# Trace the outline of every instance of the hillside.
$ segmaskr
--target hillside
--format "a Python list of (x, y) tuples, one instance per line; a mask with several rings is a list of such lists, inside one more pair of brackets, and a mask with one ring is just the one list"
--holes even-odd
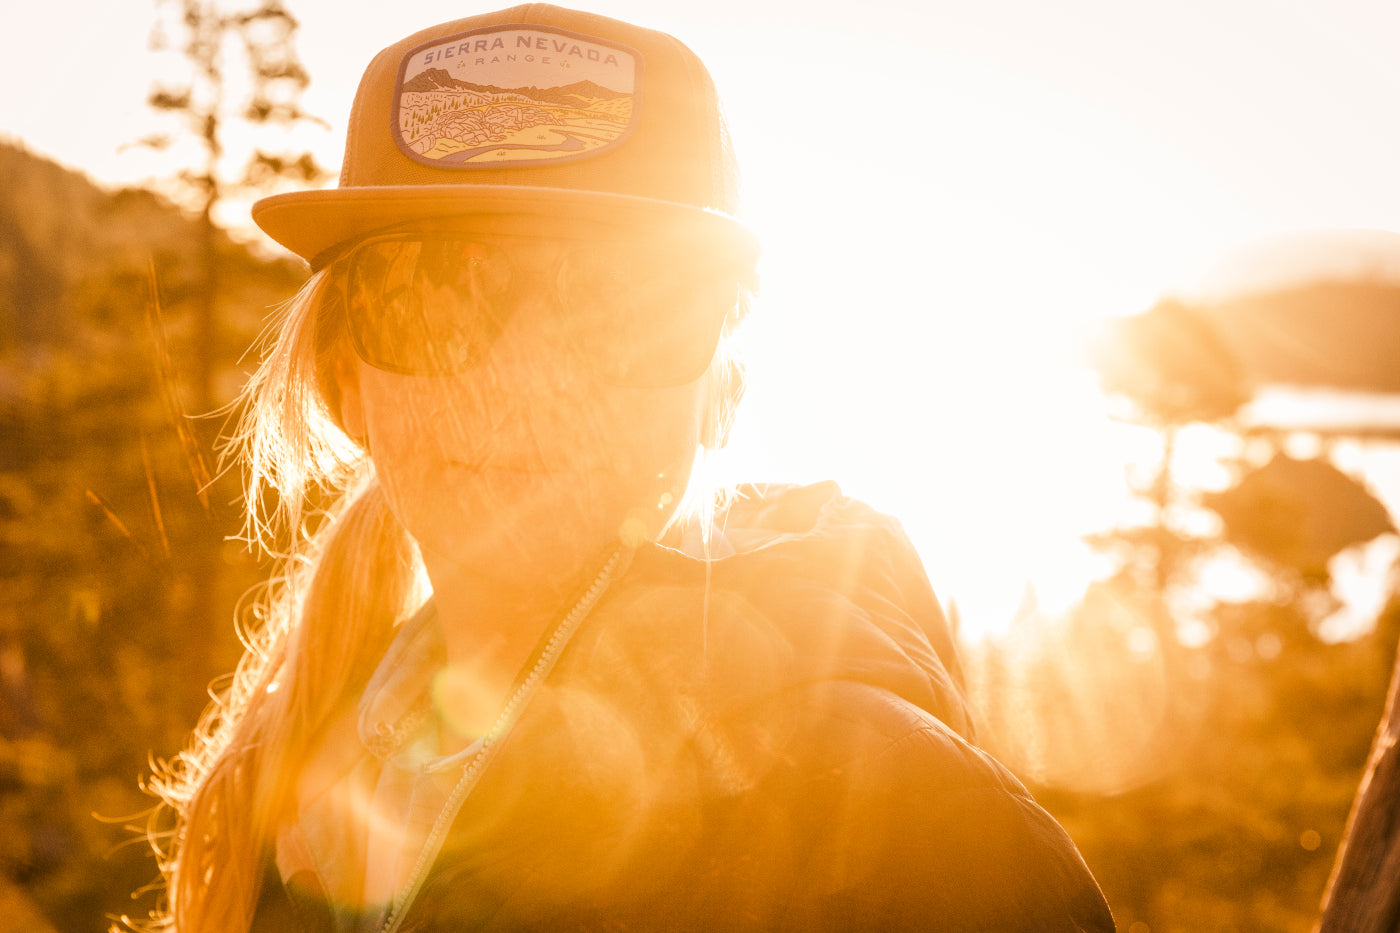
[(1244, 296), (1196, 308), (1215, 328), (1237, 356), (1248, 374), (1255, 383), (1337, 388), (1377, 393), (1400, 393), (1400, 285), (1379, 281), (1323, 281)]
[[(143, 327), (153, 273), (167, 317), (177, 322), (197, 285), (196, 225), (191, 218), (153, 192), (145, 189), (104, 190), (81, 175), (11, 144), (0, 142), (0, 176), (7, 180), (0, 188), (0, 355), (21, 346), (54, 345), (91, 336), (88, 328)], [(219, 236), (220, 271), (229, 288), (219, 297), (226, 340), (242, 349), (257, 330), (268, 305), (288, 296), (302, 274), (293, 263), (264, 261), (226, 237)]]
[(1400, 285), (1382, 281), (1316, 281), (1269, 291), (1249, 293), (1212, 303), (1187, 303), (1167, 298), (1145, 313), (1107, 322), (1091, 355), (1106, 388), (1169, 420), (1213, 420), (1231, 413), (1261, 388), (1323, 389), (1379, 395), (1400, 393)]
[[(237, 475), (219, 475), (212, 441), (220, 420), (189, 417), (193, 328), (199, 279), (194, 222), (148, 190), (106, 191), (75, 173), (11, 145), (0, 147), (0, 346), (0, 898), (6, 917), (30, 929), (101, 933), (109, 915), (144, 912), (151, 904), (129, 896), (157, 875), (148, 847), (136, 843), (127, 825), (153, 802), (137, 788), (150, 756), (173, 755), (206, 702), (209, 681), (232, 668), (239, 652), (233, 624), (235, 604), (263, 573), (254, 557), (228, 538), (237, 532)], [(295, 264), (263, 261), (226, 237), (218, 238), (216, 394), (220, 403), (232, 398), (253, 362), (243, 356), (270, 306), (291, 294), (301, 275)]]

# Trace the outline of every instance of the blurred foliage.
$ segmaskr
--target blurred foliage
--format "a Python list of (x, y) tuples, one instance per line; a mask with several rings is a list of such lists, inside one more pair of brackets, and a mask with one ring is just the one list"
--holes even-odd
[[(1157, 933), (1309, 931), (1317, 920), (1322, 894), (1381, 711), (1400, 626), (1400, 604), (1393, 603), (1373, 632), (1353, 642), (1325, 644), (1312, 637), (1306, 619), (1288, 604), (1257, 603), (1220, 608), (1220, 635), (1190, 654), (1191, 664), (1169, 689), (1191, 691), (1189, 714), (1138, 724), (1156, 746), (1157, 775), (1110, 797), (1088, 794), (1063, 787), (1040, 787), (1038, 797), (1066, 825), (1107, 894), (1120, 930)], [(1102, 701), (1115, 704), (1122, 698), (1108, 694)]]
[(223, 320), (217, 298), (223, 292), (220, 231), (215, 224), (222, 204), (232, 194), (268, 194), (282, 180), (311, 185), (330, 177), (309, 152), (269, 153), (256, 144), (239, 170), (229, 168), (228, 143), (237, 131), (271, 131), (279, 144), (285, 144), (290, 131), (305, 123), (326, 124), (303, 110), (299, 99), (311, 80), (299, 58), (294, 39), (299, 24), (278, 0), (157, 0), (159, 17), (152, 35), (153, 49), (177, 53), (183, 77), (177, 82), (158, 81), (148, 96), (148, 105), (172, 120), (178, 132), (148, 136), (139, 142), (158, 149), (190, 143), (197, 154), (166, 185), (170, 195), (196, 212), (197, 270), (194, 357), (193, 404), (202, 411), (213, 408), (218, 391), (213, 381), (218, 365)]
[(213, 448), (224, 410), (256, 361), (243, 359), (269, 307), (291, 295), (304, 275), (298, 265), (255, 256), (214, 225), (216, 207), (227, 194), (265, 188), (283, 176), (313, 182), (325, 175), (309, 156), (254, 150), (241, 170), (226, 167), (226, 140), (233, 125), (287, 128), (309, 119), (298, 104), (308, 79), (291, 42), (297, 23), (276, 0), (238, 7), (200, 0), (164, 0), (154, 45), (172, 52), (183, 66), (151, 92), (149, 104), (172, 118), (175, 133), (143, 143), (197, 153), (167, 188), (188, 214), (148, 190), (101, 191), (77, 175), (8, 145), (0, 150), (0, 401), (0, 906), (0, 928), (43, 929), (39, 916), (64, 931), (105, 931), (110, 914), (145, 915), (151, 904), (132, 904), (130, 893), (158, 878), (151, 850), (131, 833), (154, 802), (137, 785), (150, 760), (177, 752), (208, 699), (208, 684), (232, 669), (241, 652), (232, 623), (237, 603), (268, 571), (230, 537), (240, 531), (238, 476), (219, 473)]
[(1263, 465), (1247, 472), (1239, 482), (1221, 493), (1204, 495), (1203, 502), (1223, 520), (1225, 540), (1297, 573), (1304, 581), (1325, 584), (1328, 576), (1327, 563), (1337, 552), (1396, 529), (1387, 511), (1377, 499), (1330, 463), (1320, 460), (1298, 460), (1280, 453)]
[[(150, 851), (123, 828), (153, 803), (137, 788), (150, 756), (175, 753), (207, 700), (207, 684), (235, 664), (240, 651), (231, 624), (235, 603), (265, 573), (240, 544), (225, 539), (238, 531), (236, 476), (218, 476), (207, 440), (217, 421), (200, 430), (182, 408), (196, 374), (190, 372), (200, 262), (193, 220), (146, 190), (103, 192), (82, 178), (12, 146), (0, 150), (0, 342), (0, 903), (28, 898), (27, 910), (72, 933), (106, 929), (104, 914), (132, 911), (130, 892), (157, 877)], [(222, 324), (213, 381), (219, 405), (230, 401), (254, 361), (241, 359), (269, 306), (291, 294), (303, 274), (291, 263), (262, 261), (221, 235), (215, 241), (223, 283), (216, 306)], [(23, 911), (6, 909), (0, 928)]]
[[(1364, 485), (1323, 459), (1299, 460), (1283, 455), (1284, 437), (1239, 437), (1239, 455), (1224, 462), (1232, 478), (1226, 489), (1211, 493), (1188, 487), (1173, 473), (1179, 433), (1202, 422), (1228, 434), (1257, 374), (1204, 313), (1167, 300), (1146, 313), (1113, 323), (1095, 357), (1105, 390), (1118, 396), (1124, 416), (1161, 434), (1161, 458), (1137, 494), (1152, 506), (1144, 523), (1100, 533), (1093, 543), (1114, 556), (1118, 572), (1090, 587), (1081, 603), (1062, 617), (1047, 617), (1031, 598), (1007, 637), (972, 647), (969, 668), (989, 747), (1038, 788), (1037, 796), (1066, 826), (1106, 891), (1120, 930), (1138, 933), (1229, 931), (1309, 931), (1317, 920), (1321, 898), (1384, 703), (1400, 629), (1400, 600), (1394, 596), (1370, 633), (1336, 645), (1319, 638), (1319, 620), (1334, 607), (1327, 563), (1340, 551), (1395, 531), (1392, 517)], [(1237, 602), (1211, 596), (1202, 580), (1210, 562), (1248, 557), (1270, 583), (1261, 595)], [(1271, 328), (1266, 305), (1250, 302), (1256, 327)]]
[(1142, 314), (1112, 321), (1093, 353), (1105, 392), (1132, 402), (1137, 420), (1156, 425), (1179, 425), (1196, 421), (1216, 421), (1232, 415), (1252, 394), (1244, 371), (1234, 351), (1207, 320), (1194, 309), (1168, 298)]
[(195, 141), (200, 157), (198, 164), (179, 173), (176, 196), (204, 215), (227, 191), (250, 188), (261, 194), (275, 181), (288, 180), (304, 186), (324, 180), (329, 174), (308, 151), (270, 152), (255, 144), (240, 169), (234, 170), (225, 165), (230, 128), (272, 128), (279, 143), (286, 142), (286, 130), (306, 122), (326, 126), (325, 122), (304, 110), (299, 99), (311, 82), (295, 47), (296, 19), (279, 0), (158, 0), (160, 16), (152, 35), (152, 48), (178, 54), (183, 66), (179, 81), (157, 80), (148, 97), (149, 107), (172, 118), (178, 132), (157, 134), (141, 140), (142, 144), (164, 150), (183, 139)]

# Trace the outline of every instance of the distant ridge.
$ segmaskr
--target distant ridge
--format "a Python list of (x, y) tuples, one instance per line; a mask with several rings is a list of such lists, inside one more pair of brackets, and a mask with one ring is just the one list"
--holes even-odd
[(409, 92), (421, 92), (461, 90), (494, 95), (517, 94), (542, 102), (562, 106), (577, 107), (581, 98), (586, 100), (603, 99), (614, 99), (631, 96), (607, 88), (590, 81), (581, 81), (566, 86), (542, 89), (537, 87), (503, 88), (492, 85), (482, 85), (464, 81), (453, 77), (443, 69), (429, 68), (403, 84), (402, 89)]
[(1273, 292), (1318, 281), (1358, 281), (1385, 282), (1400, 285), (1400, 232), (1375, 229), (1319, 229), (1276, 233), (1238, 246), (1226, 253), (1184, 294), (1192, 300), (1218, 302), (1251, 293)]
[(1400, 393), (1400, 289), (1400, 285), (1382, 281), (1314, 281), (1269, 292), (1254, 293), (1196, 307), (1228, 343), (1255, 381), (1267, 384), (1324, 387), (1375, 393)]
[(412, 92), (426, 92), (446, 89), (450, 90), (461, 89), (477, 90), (481, 87), (453, 78), (446, 70), (430, 67), (402, 85), (402, 90)]
[[(140, 341), (147, 332), (145, 323), (154, 271), (165, 317), (173, 321), (190, 312), (201, 280), (195, 219), (153, 191), (145, 188), (104, 189), (82, 174), (14, 143), (0, 140), (0, 263), (0, 352), (19, 346), (61, 345), (72, 348), (96, 332), (117, 331), (123, 340)], [(220, 314), (230, 360), (238, 355), (262, 326), (260, 310), (294, 292), (303, 277), (300, 265), (290, 260), (269, 261), (221, 232), (216, 236), (221, 279)]]

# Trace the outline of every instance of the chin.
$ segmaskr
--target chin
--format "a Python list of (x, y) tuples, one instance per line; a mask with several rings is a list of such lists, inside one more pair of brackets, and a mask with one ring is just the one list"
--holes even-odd
[(427, 499), (423, 508), (406, 523), (428, 562), (523, 581), (540, 578), (555, 572), (569, 572), (570, 565), (589, 560), (619, 540), (623, 522), (631, 510), (615, 496), (602, 495), (589, 483), (569, 474), (541, 474), (522, 471), (479, 470), (460, 484)]

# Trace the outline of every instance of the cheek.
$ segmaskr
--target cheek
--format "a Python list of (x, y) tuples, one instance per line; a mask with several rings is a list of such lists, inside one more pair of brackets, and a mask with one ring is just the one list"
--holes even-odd
[(464, 406), (453, 403), (453, 394), (443, 380), (399, 377), (361, 365), (360, 380), (367, 446), (391, 509), (410, 534), (426, 546), (435, 535), (436, 516), (441, 514), (443, 522), (462, 515), (462, 505), (454, 501), (456, 491), (462, 488), (459, 474), (470, 453), (461, 440), (474, 432), (464, 419)]
[(611, 461), (617, 467), (635, 475), (639, 471), (666, 469), (679, 461), (689, 466), (700, 437), (700, 405), (695, 389), (688, 386), (671, 389), (613, 390), (603, 408), (602, 428), (596, 441), (611, 452)]
[[(596, 384), (567, 398), (530, 399), (461, 379), (406, 379), (369, 371), (363, 373), (364, 405), (370, 449), (391, 507), (408, 530), (425, 548), (453, 553), (546, 544), (594, 548), (629, 529), (631, 534), (652, 534), (659, 529), (684, 491), (700, 432), (700, 385), (659, 390), (619, 389)], [(474, 469), (481, 462), (502, 468)]]

